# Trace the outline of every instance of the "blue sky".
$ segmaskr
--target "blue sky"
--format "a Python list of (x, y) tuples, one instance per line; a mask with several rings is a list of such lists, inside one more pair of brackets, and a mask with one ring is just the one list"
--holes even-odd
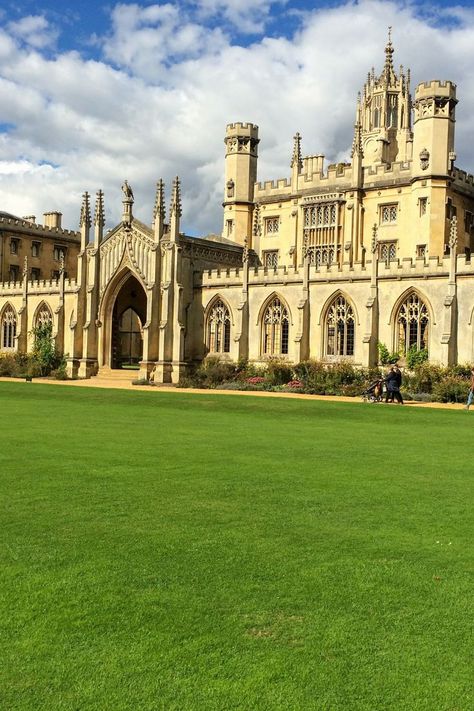
[(223, 137), (226, 123), (239, 120), (256, 122), (260, 128), (259, 180), (288, 177), (293, 133), (301, 131), (304, 154), (324, 153), (329, 161), (348, 159), (351, 145), (356, 97), (372, 64), (381, 71), (388, 25), (392, 25), (396, 62), (412, 68), (413, 84), (433, 78), (450, 79), (458, 84), (457, 147), (459, 166), (474, 172), (473, 116), (474, 112), (474, 0), (463, 0), (420, 3), (391, 0), (361, 0), (357, 3), (254, 0), (201, 0), (160, 3), (138, 0), (134, 3), (50, 0), (3, 0), (0, 30), (0, 209), (19, 214), (40, 214), (49, 210), (63, 210), (65, 225), (76, 228), (81, 192), (105, 189), (108, 225), (112, 226), (120, 214), (120, 186), (126, 177), (134, 187), (136, 215), (150, 223), (156, 179), (163, 177), (169, 186), (176, 173), (182, 178), (184, 228), (194, 235), (220, 231), (223, 187)]

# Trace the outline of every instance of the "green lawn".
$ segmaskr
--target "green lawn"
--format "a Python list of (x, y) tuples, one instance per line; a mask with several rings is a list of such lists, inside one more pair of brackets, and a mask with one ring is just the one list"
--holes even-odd
[(474, 706), (472, 693), (473, 547), (473, 458), (474, 412), (268, 398), (109, 390), (17, 383), (0, 383), (1, 427), (0, 444), (1, 549), (0, 614), (0, 706), (1, 710), (131, 711), (360, 711), (470, 711)]

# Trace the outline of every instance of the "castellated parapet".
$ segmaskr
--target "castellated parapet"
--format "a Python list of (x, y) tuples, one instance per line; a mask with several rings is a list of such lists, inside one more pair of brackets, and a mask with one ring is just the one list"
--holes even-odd
[(421, 82), (415, 89), (415, 102), (423, 99), (440, 98), (444, 98), (454, 100), (456, 101), (456, 84), (448, 80), (445, 81), (437, 80)]

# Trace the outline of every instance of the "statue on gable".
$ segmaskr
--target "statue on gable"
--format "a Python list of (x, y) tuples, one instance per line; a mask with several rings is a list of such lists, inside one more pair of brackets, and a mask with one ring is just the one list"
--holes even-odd
[(123, 184), (122, 187), (122, 191), (126, 200), (130, 200), (132, 201), (134, 200), (134, 196), (133, 191), (131, 187), (128, 183), (126, 179)]

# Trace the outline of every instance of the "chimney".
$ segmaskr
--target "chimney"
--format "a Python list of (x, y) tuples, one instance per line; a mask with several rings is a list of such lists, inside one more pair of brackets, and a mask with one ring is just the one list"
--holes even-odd
[(44, 213), (43, 218), (44, 216), (44, 226), (50, 228), (56, 228), (61, 229), (62, 213), (60, 212), (54, 211), (52, 212)]

